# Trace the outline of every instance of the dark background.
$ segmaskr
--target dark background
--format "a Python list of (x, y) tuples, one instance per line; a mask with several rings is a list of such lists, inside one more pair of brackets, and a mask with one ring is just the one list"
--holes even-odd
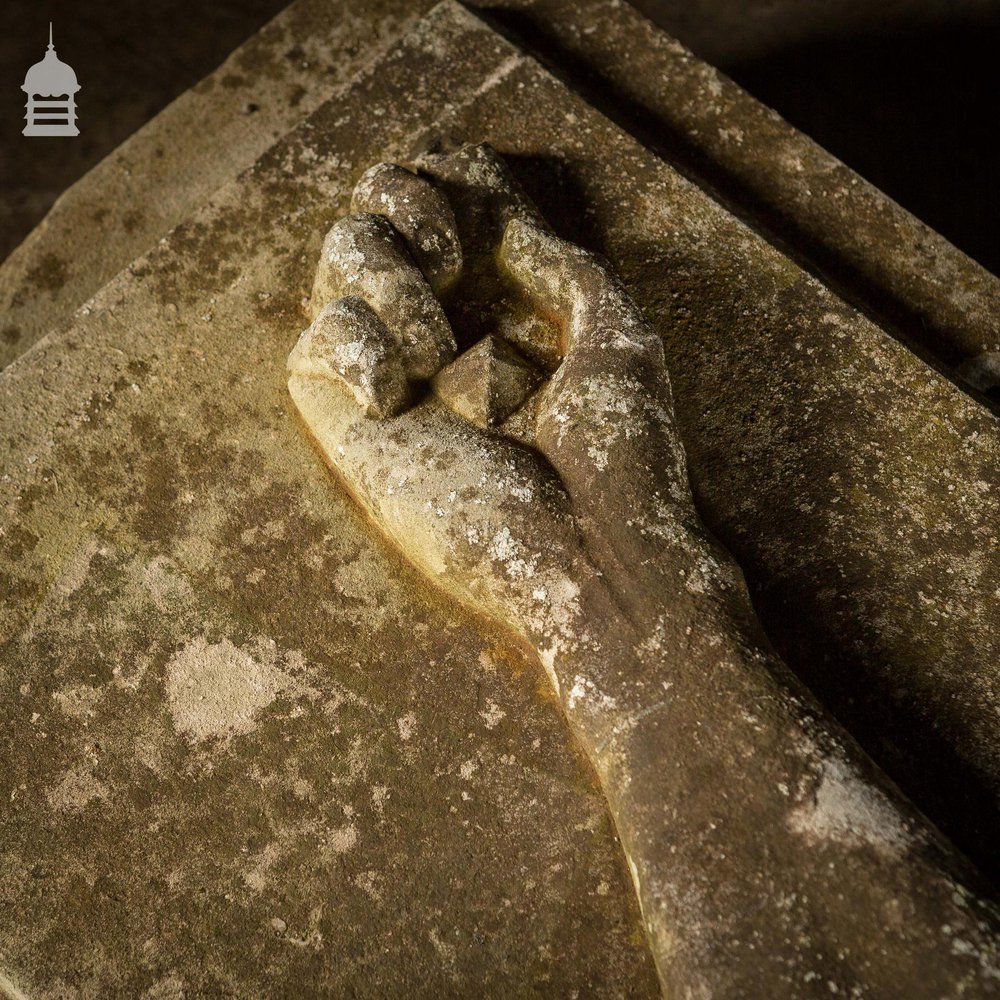
[[(1000, 49), (1000, 0), (634, 0), (642, 11), (868, 178), (995, 273), (1000, 273), (1000, 196), (997, 166), (998, 53)], [(59, 193), (173, 98), (204, 76), (285, 5), (285, 0), (228, 0), (197, 4), (181, 0), (4, 0), (0, 27), (0, 259), (8, 253), (41, 218)], [(45, 52), (48, 20), (53, 20), (57, 53), (76, 70), (80, 81), (81, 136), (71, 142), (48, 144), (23, 140), (23, 74)]]

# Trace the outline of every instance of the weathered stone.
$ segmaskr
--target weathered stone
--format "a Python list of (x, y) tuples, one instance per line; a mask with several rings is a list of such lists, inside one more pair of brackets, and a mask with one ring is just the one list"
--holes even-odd
[[(344, 295), (363, 296), (396, 338), (401, 362), (408, 377), (425, 381), (455, 356), (455, 339), (441, 305), (433, 295), (401, 238), (383, 216), (360, 213), (339, 220), (327, 234), (312, 291), (311, 304), (315, 314), (336, 297)], [(370, 262), (366, 269), (359, 266), (362, 260)]]
[[(994, 843), (1000, 820), (1000, 716), (995, 665), (1000, 659), (1000, 548), (996, 526), (1000, 521), (1000, 423), (997, 418), (661, 161), (626, 138), (550, 77), (524, 84), (522, 117), (511, 121), (509, 101), (523, 80), (516, 77), (464, 111), (461, 134), (488, 140), (520, 168), (518, 176), (558, 232), (606, 255), (663, 341), (698, 511), (743, 567), (765, 629), (784, 659), (910, 796), (993, 877), (998, 874)], [(534, 137), (545, 135), (544, 154)]]
[[(300, 943), (359, 926), (350, 906), (309, 922), (318, 894), (338, 899), (353, 875), (334, 848), (317, 875), (312, 830), (339, 847), (352, 839), (321, 796), (296, 809), (284, 790), (287, 753), (266, 770), (251, 772), (286, 735), (299, 760), (351, 762), (352, 740), (380, 728), (365, 719), (330, 736), (327, 717), (289, 733), (325, 677), (361, 683), (372, 705), (389, 705), (384, 730), (430, 733), (416, 758), (380, 757), (348, 805), (374, 825), (356, 828), (360, 845), (377, 832), (375, 800), (406, 765), (408, 808), (365, 857), (404, 857), (384, 881), (370, 864), (349, 884), (379, 893), (392, 918), (363, 910), (368, 931), (345, 942), (377, 989), (515, 987), (549, 974), (561, 990), (650, 988), (620, 872), (608, 880), (608, 895), (587, 896), (604, 862), (572, 869), (544, 902), (524, 897), (505, 907), (496, 884), (514, 869), (552, 889), (537, 843), (551, 856), (591, 857), (569, 833), (577, 822), (604, 830), (594, 857), (612, 858), (610, 834), (597, 799), (540, 799), (544, 824), (516, 791), (469, 817), (476, 865), (493, 875), (440, 888), (440, 868), (412, 846), (437, 838), (437, 854), (470, 850), (458, 832), (437, 825), (434, 768), (445, 771), (456, 809), (464, 773), (500, 776), (532, 732), (451, 771), (466, 745), (450, 720), (497, 716), (476, 694), (478, 654), (507, 645), (463, 619), (458, 629), (411, 574), (366, 542), (367, 527), (335, 493), (282, 410), (283, 360), (303, 317), (319, 240), (366, 164), (389, 157), (406, 162), (431, 143), (487, 139), (506, 152), (559, 231), (607, 254), (663, 338), (701, 512), (744, 559), (767, 625), (786, 656), (919, 799), (988, 866), (995, 837), (995, 610), (987, 599), (996, 576), (995, 481), (999, 452), (996, 420), (544, 74), (503, 43), (447, 32), (417, 35), (397, 55), (325, 108), (97, 297), (69, 331), (47, 341), (3, 375), (4, 522), (3, 697), (15, 807), (4, 812), (0, 843), (9, 856), (0, 929), (5, 966), (23, 987), (53, 992), (81, 952), (95, 957), (69, 988), (132, 996), (161, 980), (258, 996), (290, 977), (312, 989), (346, 990), (359, 983), (360, 967), (257, 937), (248, 962), (248, 929), (297, 925), (268, 911), (277, 898), (297, 907)], [(813, 786), (819, 815), (802, 814), (797, 830), (851, 838), (868, 828), (827, 807), (843, 802), (844, 770), (830, 757)], [(169, 890), (176, 893), (149, 949), (118, 922), (124, 908), (139, 927)], [(238, 896), (242, 846), (263, 871), (264, 898)], [(195, 652), (208, 664), (205, 711), (183, 693)], [(353, 599), (414, 609), (377, 631)], [(584, 781), (553, 736), (537, 759), (561, 761), (556, 785)], [(533, 696), (501, 708), (505, 684), (494, 676), (486, 696), (499, 710), (533, 719)], [(111, 663), (141, 664), (153, 661), (136, 690), (107, 678)], [(163, 771), (123, 767), (149, 733)], [(148, 831), (152, 799), (170, 820), (162, 852)], [(390, 580), (395, 590), (353, 586), (350, 556), (361, 545), (362, 580)], [(210, 684), (235, 662), (260, 686)], [(419, 688), (413, 720), (397, 679), (410, 672)], [(448, 933), (422, 931), (439, 910), (457, 916)], [(352, 667), (356, 638), (383, 654)], [(520, 959), (541, 938), (549, 953), (528, 969)], [(368, 959), (389, 933), (395, 943), (384, 965)], [(598, 907), (592, 920), (565, 927), (566, 914)], [(700, 774), (692, 794), (715, 792), (718, 779)], [(211, 766), (220, 772), (201, 781), (193, 808), (190, 782)], [(264, 877), (275, 854), (285, 858), (275, 883)], [(510, 783), (535, 781), (534, 759)], [(253, 844), (231, 839), (239, 827), (255, 830)], [(94, 532), (110, 554), (87, 555)], [(76, 864), (40, 888), (68, 855)], [(142, 567), (172, 559), (179, 574)], [(271, 727), (248, 737), (246, 719)], [(454, 953), (458, 987), (443, 964)]]
[(375, 311), (366, 301), (355, 296), (348, 296), (327, 304), (302, 336), (291, 355), (291, 362), (300, 370), (308, 370), (322, 376), (339, 378), (350, 388), (358, 404), (368, 416), (383, 418), (395, 415), (410, 401), (410, 389), (399, 346), (395, 338)]
[[(524, 46), (560, 68), (600, 109), (732, 203), (738, 215), (747, 215), (845, 296), (898, 331), (904, 341), (923, 343), (948, 371), (999, 348), (1000, 281), (814, 143), (621, 2), (606, 0), (484, 0), (484, 7), (502, 18)], [(429, 9), (432, 1), (298, 0), (198, 88), (179, 99), (67, 193), (39, 229), (0, 269), (0, 299), (7, 320), (0, 334), (0, 368), (54, 327), (61, 327), (83, 301), (233, 175), (370, 60), (411, 19)], [(65, 251), (78, 237), (87, 240), (91, 251), (67, 261)], [(241, 111), (248, 103), (260, 108), (249, 122)], [(177, 148), (178, 156), (162, 156), (163, 149)]]
[(539, 372), (502, 340), (488, 336), (441, 371), (434, 379), (434, 389), (439, 398), (459, 414), (480, 427), (496, 426), (505, 420), (525, 402), (540, 380)]
[(460, 108), (514, 53), (508, 45), (457, 12), (443, 12), (103, 292), (75, 327), (23, 358), (3, 375), (1, 711), (0, 962), (6, 979), (28, 996), (139, 997), (147, 990), (244, 997), (306, 995), (656, 994), (656, 981), (628, 875), (602, 795), (536, 665), (507, 638), (451, 607), (375, 537), (348, 497), (329, 490), (328, 473), (302, 435), (285, 393), (284, 358), (302, 326), (318, 240), (348, 203), (352, 185), (368, 163), (404, 152), (448, 100)]
[(355, 187), (352, 199), (352, 209), (356, 212), (377, 213), (387, 218), (404, 239), (411, 254), (437, 296), (446, 293), (458, 278), (462, 265), (456, 222), (450, 205), (435, 188), (422, 182), (415, 174), (398, 165), (382, 163), (367, 170)]
[[(494, 250), (503, 272), (562, 330), (565, 355), (537, 407), (534, 448), (478, 429), (480, 410), (425, 401), (387, 422), (367, 421), (338, 380), (289, 360), (289, 390), (315, 441), (375, 523), (417, 567), (462, 603), (510, 628), (534, 647), (603, 785), (632, 872), (665, 995), (804, 997), (851, 995), (930, 997), (1000, 994), (1000, 914), (961, 858), (770, 653), (735, 562), (708, 536), (695, 511), (673, 412), (662, 344), (618, 282), (590, 255), (516, 213), (524, 198), (511, 188), (502, 241)], [(455, 389), (454, 366), (483, 362), (481, 345), (439, 375)], [(483, 147), (455, 154), (461, 164), (494, 156)], [(908, 915), (902, 923), (885, 921), (893, 908)], [(704, 788), (703, 774), (717, 775), (718, 785)], [(377, 271), (382, 253), (372, 246), (372, 265)]]

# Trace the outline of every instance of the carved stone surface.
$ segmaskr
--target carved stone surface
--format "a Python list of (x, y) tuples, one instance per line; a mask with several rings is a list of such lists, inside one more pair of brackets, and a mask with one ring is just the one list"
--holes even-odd
[[(374, 522), (426, 576), (465, 605), (510, 628), (535, 649), (603, 785), (632, 873), (665, 995), (827, 997), (834, 989), (857, 995), (931, 997), (996, 991), (1000, 977), (1000, 913), (959, 854), (921, 817), (771, 653), (735, 563), (707, 535), (693, 505), (660, 342), (622, 286), (595, 258), (539, 226), (494, 152), (482, 146), (457, 151), (444, 171), (466, 195), (509, 202), (493, 229), (495, 280), (559, 323), (565, 354), (535, 408), (532, 447), (480, 428), (496, 423), (469, 401), (476, 388), (418, 399), (411, 408), (379, 420), (357, 404), (350, 379), (301, 360), (330, 349), (311, 326), (289, 357), (289, 389), (312, 437)], [(401, 237), (388, 224), (364, 249), (325, 242), (320, 269), (380, 274), (386, 254), (395, 261)], [(370, 306), (382, 316), (385, 350), (422, 359), (422, 345), (401, 339), (394, 301), (387, 310), (377, 287)], [(488, 338), (440, 373), (454, 391), (456, 365), (474, 372), (498, 347)], [(405, 242), (419, 248), (423, 231), (417, 212)], [(495, 373), (523, 398), (516, 370)], [(703, 787), (704, 773), (718, 775), (717, 787)], [(908, 915), (902, 922), (885, 921), (893, 909)]]
[[(378, 538), (305, 439), (285, 390), (284, 362), (298, 332), (315, 321), (314, 271), (324, 233), (351, 209), (352, 188), (370, 165), (489, 139), (562, 235), (606, 255), (663, 343), (697, 508), (744, 566), (767, 631), (783, 655), (912, 798), (986, 870), (995, 865), (997, 755), (997, 419), (522, 54), (466, 14), (446, 6), (112, 280), (67, 327), (45, 338), (1, 375), (0, 686), (5, 740), (0, 746), (0, 969), (27, 996), (286, 995), (291, 981), (307, 992), (468, 992), (653, 994), (657, 984), (603, 795), (568, 734), (544, 672), (504, 631), (454, 607)], [(835, 747), (824, 747), (777, 815), (790, 842), (863, 859), (828, 880), (857, 880), (872, 849), (907, 857), (912, 829), (882, 826), (884, 799), (844, 812), (856, 776)], [(509, 311), (486, 276), (487, 248), (472, 246), (446, 312), (460, 352), (495, 331), (549, 368), (559, 333), (521, 304)], [(713, 74), (661, 39), (648, 47), (704, 87), (739, 101)], [(847, 991), (861, 973), (828, 953), (801, 979)], [(692, 922), (725, 908), (713, 879), (679, 902)], [(725, 768), (686, 776), (708, 824)], [(856, 917), (874, 936), (912, 921), (887, 896), (883, 909)], [(941, 282), (937, 263), (912, 273), (952, 305), (963, 282)], [(358, 355), (336, 361), (337, 378), (387, 374)], [(962, 937), (956, 922), (941, 975), (982, 943)], [(442, 161), (428, 161), (453, 206), (461, 202)], [(454, 220), (495, 239), (469, 205)], [(919, 228), (906, 228), (895, 264), (903, 269)], [(729, 834), (704, 827), (700, 842), (710, 854)], [(987, 315), (988, 293), (971, 290), (970, 316)], [(36, 315), (78, 305), (54, 292)], [(353, 305), (350, 315), (374, 341), (378, 332)], [(726, 725), (753, 727), (735, 704)], [(609, 6), (603, 38), (620, 37)], [(601, 33), (577, 45), (599, 54)], [(924, 986), (948, 995), (931, 969)], [(87, 266), (76, 290), (102, 273)]]
[(0, 747), (4, 808), (0, 813), (0, 969), (27, 996), (321, 995), (656, 994), (656, 980), (630, 882), (603, 796), (536, 664), (508, 638), (446, 603), (372, 533), (348, 496), (329, 489), (329, 474), (301, 433), (285, 390), (284, 359), (303, 324), (319, 242), (366, 166), (419, 138), (438, 113), (443, 94), (460, 107), (514, 52), (469, 17), (446, 10), (110, 286), (72, 329), (24, 358), (3, 376), (2, 582), (0, 676), (4, 737)]
[(505, 342), (492, 336), (488, 336), (437, 374), (434, 380), (435, 393), (459, 414), (481, 427), (488, 427), (501, 424), (523, 405), (537, 385), (540, 377), (538, 371)]
[[(506, 27), (569, 75), (607, 113), (720, 193), (830, 282), (909, 341), (921, 342), (947, 371), (955, 370), (979, 389), (978, 373), (995, 367), (1000, 346), (1000, 282), (833, 157), (623, 3), (605, 0), (483, 0), (483, 8), (501, 17)], [(67, 193), (46, 220), (0, 269), (0, 300), (6, 320), (0, 331), (0, 368), (49, 331), (63, 326), (82, 302), (257, 156), (386, 47), (398, 33), (433, 4), (430, 0), (298, 0), (198, 87), (181, 97)], [(88, 254), (68, 256), (66, 250), (82, 232), (91, 239)]]

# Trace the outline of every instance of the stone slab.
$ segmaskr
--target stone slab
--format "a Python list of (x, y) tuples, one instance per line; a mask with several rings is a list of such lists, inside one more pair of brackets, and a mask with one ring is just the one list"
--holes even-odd
[(291, 127), (328, 98), (397, 39), (406, 26), (431, 7), (431, 3), (408, 4), (393, 0), (311, 0), (293, 5), (253, 36), (202, 82), (180, 96), (70, 188), (59, 199), (43, 221), (0, 267), (0, 369), (54, 326), (66, 325), (74, 310), (133, 259), (147, 250), (218, 188), (248, 166)]
[[(694, 230), (677, 222), (692, 211), (687, 202), (666, 214), (637, 214), (633, 194), (608, 204), (606, 191), (615, 189), (614, 171), (578, 190), (588, 168), (561, 150), (558, 170), (535, 181), (535, 195), (545, 205), (547, 188), (560, 193), (549, 214), (563, 218), (580, 241), (605, 250), (664, 329), (677, 328), (670, 362), (703, 514), (743, 562), (761, 613), (782, 653), (919, 803), (984, 866), (993, 871), (992, 832), (996, 828), (994, 686), (996, 544), (990, 527), (995, 480), (995, 419), (955, 395), (921, 363), (756, 237), (751, 238), (724, 213)], [(743, 246), (749, 238), (755, 267), (767, 260), (785, 276), (758, 287), (736, 279), (749, 265)], [(957, 516), (953, 520), (932, 504), (943, 489)], [(607, 229), (589, 229), (588, 212)], [(533, 153), (525, 153), (528, 184)]]
[[(846, 297), (950, 374), (957, 369), (986, 387), (989, 367), (975, 366), (975, 359), (1000, 351), (1000, 281), (809, 139), (619, 0), (482, 0), (526, 50), (544, 58), (611, 117), (702, 184)], [(430, 1), (299, 0), (202, 84), (179, 99), (68, 192), (43, 224), (0, 270), (0, 368), (53, 327), (66, 323), (76, 307), (229, 178), (366, 63), (413, 17), (429, 8)], [(85, 256), (71, 251), (78, 240), (88, 245)], [(248, 105), (260, 109), (250, 117), (242, 112)]]
[(445, 9), (116, 283), (76, 329), (15, 365), (5, 392), (3, 537), (5, 574), (0, 682), (4, 691), (0, 833), (0, 962), (9, 988), (34, 997), (370, 995), (656, 995), (657, 987), (627, 872), (597, 783), (567, 731), (540, 668), (505, 636), (489, 634), (438, 596), (371, 534), (349, 498), (337, 490), (290, 413), (283, 359), (300, 326), (317, 244), (365, 165), (406, 146), (438, 115), (495, 87), (522, 62), (513, 49), (467, 17)]
[[(787, 657), (942, 824), (953, 827), (985, 866), (991, 854), (991, 819), (969, 776), (992, 780), (991, 675), (997, 619), (989, 582), (996, 579), (995, 490), (998, 447), (996, 420), (663, 163), (633, 143), (533, 65), (508, 55), (473, 100), (445, 112), (433, 138), (444, 144), (487, 138), (519, 163), (523, 181), (566, 234), (607, 253), (665, 337), (681, 426), (703, 512), (744, 560), (771, 630)], [(266, 158), (221, 200), (111, 285), (67, 336), (34, 351), (3, 378), (4, 406), (15, 418), (6, 430), (13, 547), (5, 565), (15, 596), (4, 624), (15, 638), (79, 549), (92, 518), (121, 532), (127, 549), (139, 539), (195, 569), (200, 586), (225, 589), (226, 556), (204, 550), (207, 538), (234, 544), (213, 532), (230, 509), (245, 517), (258, 506), (252, 485), (263, 468), (318, 503), (330, 483), (296, 442), (278, 386), (326, 222), (343, 210), (350, 179), (394, 146), (386, 134), (330, 173), (336, 131), (321, 113)], [(206, 450), (220, 496), (203, 499), (197, 527), (183, 514), (181, 477), (192, 494), (205, 476)], [(294, 585), (266, 596), (286, 613), (309, 587), (293, 575)], [(283, 659), (276, 666), (251, 644), (265, 676), (295, 674)], [(260, 553), (238, 550), (245, 578), (260, 567)], [(97, 420), (99, 441), (79, 429)], [(242, 614), (272, 614), (251, 601)], [(30, 662), (52, 663), (43, 649)], [(402, 156), (409, 137), (394, 136)], [(917, 731), (927, 748), (906, 741)], [(831, 574), (848, 585), (829, 588)]]

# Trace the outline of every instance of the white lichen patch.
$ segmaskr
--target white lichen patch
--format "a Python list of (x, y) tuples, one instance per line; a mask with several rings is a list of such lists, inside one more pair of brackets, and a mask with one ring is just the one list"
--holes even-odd
[(174, 973), (161, 979), (142, 994), (141, 1000), (183, 1000), (186, 995), (183, 979)]
[(591, 678), (578, 674), (574, 678), (574, 683), (567, 696), (567, 708), (571, 711), (582, 711), (612, 718), (619, 716), (617, 700), (600, 689)]
[(51, 808), (58, 811), (72, 813), (80, 812), (95, 800), (105, 801), (110, 795), (109, 787), (94, 775), (91, 769), (81, 763), (67, 771), (59, 782), (46, 793), (47, 800)]
[(243, 880), (248, 889), (258, 894), (264, 891), (270, 883), (272, 870), (282, 856), (282, 846), (276, 842), (271, 842), (255, 855), (252, 863), (243, 874)]
[(228, 740), (235, 736), (253, 731), (260, 713), (280, 697), (299, 698), (313, 693), (290, 668), (301, 665), (301, 656), (288, 654), (281, 658), (274, 643), (259, 639), (248, 649), (237, 648), (228, 638), (214, 644), (197, 635), (169, 660), (166, 670), (166, 692), (175, 730), (194, 744), (211, 739)]
[(428, 933), (428, 937), (439, 957), (442, 966), (451, 976), (455, 980), (457, 976), (456, 966), (457, 962), (457, 950), (454, 945), (444, 940), (437, 928), (432, 928)]
[(414, 713), (410, 713), (397, 719), (396, 723), (400, 739), (407, 742), (412, 736), (416, 728), (417, 720)]
[(897, 856), (909, 846), (912, 838), (902, 818), (885, 794), (873, 784), (864, 780), (841, 757), (833, 756), (824, 760), (819, 779), (808, 800), (791, 812), (787, 823), (793, 831), (817, 843), (831, 841), (851, 845), (868, 845), (887, 855)]
[(330, 832), (327, 839), (327, 845), (330, 850), (337, 854), (343, 854), (351, 850), (357, 842), (358, 838), (357, 828), (351, 823)]
[(96, 708), (102, 699), (104, 693), (102, 689), (87, 685), (72, 685), (53, 693), (52, 698), (64, 714), (72, 718), (82, 721), (93, 716)]
[(377, 902), (382, 901), (381, 880), (379, 874), (373, 870), (367, 870), (357, 875), (353, 880), (354, 885), (363, 891), (372, 899)]
[(486, 709), (479, 712), (480, 717), (482, 718), (487, 729), (493, 730), (507, 714), (492, 700), (488, 700)]
[(537, 567), (537, 557), (528, 553), (524, 545), (512, 536), (509, 527), (504, 527), (495, 533), (489, 548), (489, 553), (491, 557), (502, 564), (505, 572), (511, 579), (519, 579), (530, 578), (535, 575)]
[(158, 611), (169, 614), (192, 600), (193, 590), (189, 581), (181, 573), (175, 564), (165, 556), (157, 556), (142, 568), (141, 575), (143, 583)]
[(372, 788), (371, 799), (372, 809), (380, 820), (384, 820), (385, 808), (391, 796), (391, 790), (386, 785), (376, 785)]

